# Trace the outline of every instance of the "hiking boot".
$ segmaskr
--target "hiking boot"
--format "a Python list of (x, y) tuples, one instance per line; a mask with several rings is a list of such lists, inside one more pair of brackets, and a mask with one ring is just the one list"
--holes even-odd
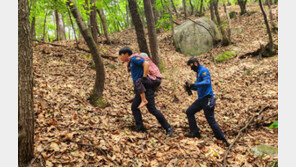
[(173, 131), (174, 131), (172, 126), (168, 127), (168, 129), (166, 131), (166, 135), (170, 137), (172, 137), (172, 135)]
[(146, 132), (147, 129), (143, 126), (138, 126), (140, 127), (136, 127), (135, 131), (138, 132)]
[(196, 137), (200, 139), (201, 138), (200, 133), (196, 132), (192, 132), (188, 133), (184, 135), (185, 137), (194, 138)]
[(223, 140), (223, 143), (225, 143), (226, 147), (229, 147), (230, 145), (227, 140)]

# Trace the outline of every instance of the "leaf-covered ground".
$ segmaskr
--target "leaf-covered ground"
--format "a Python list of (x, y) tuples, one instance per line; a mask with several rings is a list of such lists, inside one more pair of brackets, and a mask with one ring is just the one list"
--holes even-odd
[[(35, 123), (35, 157), (33, 165), (38, 166), (44, 165), (49, 166), (221, 166), (227, 148), (215, 139), (202, 111), (196, 114), (197, 122), (201, 130), (202, 139), (190, 139), (184, 137), (184, 133), (189, 132), (188, 122), (184, 111), (198, 98), (195, 92), (193, 96), (188, 96), (182, 87), (185, 81), (195, 82), (195, 74), (185, 65), (189, 57), (176, 52), (171, 41), (170, 32), (158, 34), (161, 59), (165, 66), (163, 74), (164, 78), (161, 87), (156, 96), (156, 105), (176, 130), (173, 137), (167, 137), (157, 121), (146, 109), (142, 109), (144, 124), (148, 130), (147, 133), (136, 133), (131, 129), (135, 125), (128, 100), (133, 99), (132, 80), (125, 65), (118, 58), (114, 61), (103, 58), (106, 75), (104, 97), (107, 107), (103, 109), (91, 106), (87, 99), (94, 85), (95, 73), (91, 66), (90, 54), (75, 48), (74, 41), (63, 41), (55, 43), (64, 46), (55, 46), (47, 44), (37, 44), (34, 48), (34, 87)], [(266, 44), (268, 40), (262, 14), (257, 4), (250, 4), (247, 9), (253, 14), (240, 16), (232, 20), (232, 40), (235, 44), (225, 47), (216, 47), (209, 52), (199, 56), (200, 63), (209, 69), (211, 73), (213, 89), (218, 100), (215, 112), (216, 119), (229, 142), (232, 143), (240, 130), (254, 114), (267, 106), (275, 108), (266, 111), (243, 133), (229, 153), (227, 160), (228, 166), (265, 166), (277, 160), (277, 157), (255, 157), (250, 150), (254, 145), (265, 144), (278, 147), (278, 129), (267, 129), (269, 125), (278, 118), (267, 118), (277, 113), (278, 99), (278, 56), (263, 59), (259, 57), (240, 59), (239, 56), (255, 51), (260, 47), (260, 43)], [(117, 56), (120, 48), (127, 45), (138, 52), (134, 28), (113, 34), (112, 39), (117, 43), (109, 45), (99, 43), (100, 52), (104, 55)], [(211, 60), (227, 50), (237, 50), (238, 54), (227, 62), (221, 63), (216, 63)], [(233, 10), (239, 12), (239, 6), (228, 6), (229, 12)], [(273, 6), (273, 14), (277, 24), (277, 6)], [(81, 39), (79, 46), (88, 49)], [(274, 39), (277, 43), (277, 34), (273, 33)], [(224, 16), (222, 8), (220, 13)], [(181, 23), (185, 20), (177, 20)]]

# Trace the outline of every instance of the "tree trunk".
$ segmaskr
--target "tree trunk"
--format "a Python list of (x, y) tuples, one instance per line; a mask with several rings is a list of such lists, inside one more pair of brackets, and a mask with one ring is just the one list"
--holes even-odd
[(130, 23), (129, 19), (130, 15), (129, 17), (129, 12), (128, 5), (126, 5), (126, 9), (127, 23), (127, 29), (131, 28), (130, 27)]
[(55, 14), (56, 26), (56, 40), (59, 41), (60, 39), (60, 32), (59, 19), (58, 12), (59, 11), (55, 10)]
[(246, 13), (246, 6), (247, 0), (237, 0), (240, 7), (241, 11), (240, 15), (242, 15)]
[(132, 17), (132, 21), (136, 31), (137, 40), (139, 48), (140, 51), (146, 53), (150, 56), (149, 51), (146, 40), (143, 25), (140, 18), (137, 8), (137, 4), (135, 0), (128, 0), (130, 12)]
[(210, 10), (211, 20), (215, 22), (214, 8), (213, 5), (213, 0), (210, 0), (209, 4), (210, 2)]
[(108, 44), (111, 44), (111, 42), (109, 38), (108, 31), (106, 24), (106, 22), (104, 14), (103, 9), (97, 9), (97, 13), (98, 13), (101, 20), (102, 25), (104, 32), (104, 34)]
[(33, 157), (34, 147), (34, 117), (33, 94), (33, 53), (31, 36), (30, 32), (29, 9), (28, 0), (19, 0), (18, 3), (18, 167), (26, 167), (29, 163)]
[(223, 0), (223, 4), (225, 13), (227, 17), (228, 23), (228, 38), (231, 42), (231, 19), (229, 18), (229, 14), (227, 10), (226, 3), (225, 5), (225, 0)]
[(192, 0), (189, 0), (191, 8), (191, 14), (189, 15), (193, 15), (194, 11), (194, 7), (191, 1)]
[(90, 21), (92, 35), (95, 42), (97, 45), (97, 38), (98, 34), (97, 25), (97, 19), (96, 10), (95, 1), (97, 0), (91, 0), (90, 4), (91, 6)]
[(271, 3), (273, 1), (267, 0), (267, 4), (269, 8), (269, 15), (271, 23), (273, 24), (273, 18), (272, 14)]
[(96, 106), (99, 105), (102, 100), (102, 96), (104, 88), (105, 74), (104, 65), (98, 49), (96, 44), (90, 32), (84, 23), (82, 19), (81, 15), (73, 1), (74, 0), (68, 0), (67, 3), (79, 27), (79, 29), (85, 40), (89, 48), (92, 55), (92, 58), (95, 64), (96, 70), (96, 78), (94, 87), (90, 97), (91, 101), (92, 104)]
[(76, 43), (76, 44), (78, 48), (78, 43), (76, 35), (76, 31), (72, 20), (71, 14), (68, 7), (67, 6), (67, 10), (69, 15), (69, 19), (71, 23), (74, 34), (74, 36)]
[(31, 39), (34, 40), (35, 40), (36, 36), (36, 32), (35, 27), (36, 20), (34, 16), (32, 19), (31, 26)]
[(48, 14), (46, 11), (45, 15), (43, 29), (43, 34), (42, 41), (45, 41), (46, 37), (46, 22), (47, 14)]
[(186, 6), (186, 0), (182, 0), (184, 13), (185, 19), (187, 19)]
[(177, 11), (176, 7), (173, 1), (174, 0), (170, 0), (172, 4), (174, 10), (178, 19), (179, 15)]
[(222, 38), (222, 44), (225, 46), (230, 44), (230, 39), (227, 38), (229, 37), (227, 37), (221, 22), (219, 13), (218, 8), (218, 0), (213, 0), (214, 9), (218, 25), (221, 32)]
[(170, 23), (172, 30), (172, 38), (173, 40), (174, 30), (174, 26), (172, 17), (172, 13), (171, 9), (172, 9), (171, 1), (169, 0), (168, 0), (169, 2), (169, 11), (170, 19)]
[(262, 1), (260, 0), (259, 0), (259, 4), (264, 18), (265, 23), (267, 28), (267, 32), (269, 37), (269, 49), (272, 53), (273, 49), (273, 40), (271, 32), (268, 21), (266, 14), (262, 5)]
[(62, 25), (61, 28), (61, 38), (62, 40), (66, 40), (66, 36), (65, 25), (64, 19), (61, 14)]
[(201, 0), (200, 9), (199, 14), (200, 12), (200, 16), (201, 16), (205, 15), (203, 13), (203, 0)]
[(151, 1), (147, 0), (143, 0), (144, 4), (145, 13), (147, 22), (151, 24), (147, 24), (149, 40), (149, 44), (152, 57), (152, 61), (158, 66), (160, 65), (160, 61), (158, 47), (158, 43), (157, 39), (155, 26), (154, 22), (154, 18), (152, 10)]

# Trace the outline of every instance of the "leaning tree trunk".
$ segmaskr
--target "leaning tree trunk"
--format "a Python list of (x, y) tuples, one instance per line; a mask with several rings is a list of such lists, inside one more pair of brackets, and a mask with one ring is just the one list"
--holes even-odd
[(74, 34), (74, 36), (76, 43), (77, 48), (78, 47), (78, 43), (76, 35), (76, 31), (73, 23), (70, 11), (68, 7), (67, 6), (67, 10), (69, 15), (69, 19), (71, 23)]
[(128, 0), (130, 12), (132, 17), (132, 21), (136, 31), (137, 40), (139, 48), (140, 51), (146, 53), (150, 56), (149, 51), (146, 40), (145, 35), (144, 28), (137, 9), (137, 4), (135, 0)]
[(102, 96), (104, 88), (105, 74), (104, 65), (98, 49), (96, 44), (90, 32), (84, 23), (82, 19), (81, 15), (73, 1), (74, 0), (68, 0), (67, 3), (79, 27), (79, 29), (85, 40), (89, 48), (92, 55), (92, 58), (95, 64), (96, 70), (96, 78), (94, 87), (90, 97), (91, 101), (92, 104), (96, 105), (96, 106), (101, 104), (102, 100)]
[(32, 41), (30, 35), (29, 9), (28, 4), (28, 0), (18, 0), (18, 163), (19, 167), (26, 167), (29, 163), (33, 157), (34, 147), (34, 117), (33, 94), (33, 56)]
[(246, 10), (246, 6), (247, 0), (237, 0), (240, 7), (241, 11), (240, 15), (242, 15), (246, 13), (247, 11)]
[(218, 8), (218, 0), (213, 0), (214, 9), (218, 25), (221, 32), (222, 38), (222, 44), (225, 46), (230, 44), (230, 40), (227, 36), (221, 22), (219, 13)]
[(101, 20), (102, 25), (104, 32), (104, 34), (108, 44), (111, 44), (110, 37), (109, 39), (108, 30), (106, 24), (105, 15), (104, 17), (103, 9), (97, 9), (97, 11)]
[(148, 33), (149, 39), (149, 44), (152, 57), (152, 61), (158, 66), (160, 65), (160, 61), (158, 47), (158, 43), (157, 39), (155, 26), (154, 22), (154, 18), (152, 10), (151, 1), (147, 0), (143, 0), (144, 4), (145, 13), (147, 22)]
[(262, 5), (262, 1), (260, 0), (259, 0), (259, 4), (264, 18), (265, 23), (267, 28), (267, 32), (269, 37), (269, 46), (268, 46), (270, 51), (273, 52), (273, 40), (271, 32), (268, 21), (266, 14)]
[(98, 31), (97, 28), (97, 19), (96, 10), (95, 1), (97, 0), (91, 0), (90, 5), (91, 5), (90, 20), (91, 30), (93, 38), (95, 42), (96, 44), (97, 42)]

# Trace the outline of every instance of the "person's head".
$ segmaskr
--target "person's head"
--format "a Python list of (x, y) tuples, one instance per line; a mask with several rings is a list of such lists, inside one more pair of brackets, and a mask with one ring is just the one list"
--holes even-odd
[(131, 48), (127, 47), (124, 47), (119, 50), (119, 55), (122, 61), (124, 62), (128, 62), (130, 60), (127, 58), (133, 54)]
[(195, 71), (196, 73), (200, 65), (198, 59), (194, 57), (193, 57), (191, 58), (187, 61), (187, 65), (191, 67), (191, 70)]

